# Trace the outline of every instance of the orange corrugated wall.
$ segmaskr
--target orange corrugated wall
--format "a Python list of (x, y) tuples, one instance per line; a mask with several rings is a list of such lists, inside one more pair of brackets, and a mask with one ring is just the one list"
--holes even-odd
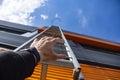
[(86, 80), (120, 80), (120, 70), (113, 69), (100, 67), (96, 66), (87, 65), (83, 64), (81, 64), (82, 70), (82, 72)]
[[(120, 80), (120, 70), (110, 69), (111, 68), (106, 68), (95, 66), (88, 65), (84, 64), (81, 64), (83, 76), (84, 76), (85, 80)], [(50, 66), (48, 67), (47, 80), (73, 80), (72, 77), (72, 71), (74, 70), (67, 68), (52, 66)], [(31, 77), (30, 77), (25, 80), (40, 80), (40, 76), (41, 66), (40, 64), (38, 65), (37, 65), (34, 71), (34, 72)]]
[[(45, 80), (73, 80), (72, 77), (72, 72), (73, 70), (69, 68), (66, 68), (54, 66), (49, 66), (48, 69), (47, 75), (47, 79)], [(40, 66), (40, 64), (36, 66), (34, 71), (31, 77), (30, 77), (25, 80), (40, 80), (41, 64)]]

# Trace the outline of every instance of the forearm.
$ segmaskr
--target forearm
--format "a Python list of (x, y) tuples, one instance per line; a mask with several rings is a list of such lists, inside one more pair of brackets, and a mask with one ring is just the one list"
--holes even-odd
[(29, 76), (33, 73), (34, 68), (36, 64), (35, 61), (35, 56), (31, 53), (28, 51), (24, 50), (19, 52), (14, 52), (10, 51), (4, 52), (0, 54), (0, 74), (3, 76), (0, 76), (2, 78), (5, 80), (6, 78), (12, 80), (19, 80), (19, 79), (21, 80)]

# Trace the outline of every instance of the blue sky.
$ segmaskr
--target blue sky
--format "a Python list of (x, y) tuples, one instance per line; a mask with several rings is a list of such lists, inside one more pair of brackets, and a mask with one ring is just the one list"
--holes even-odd
[[(27, 1), (21, 0), (17, 1), (15, 0), (11, 0), (12, 1), (8, 3), (10, 4), (11, 2), (11, 5), (15, 4), (15, 1), (16, 1), (17, 5), (19, 3), (19, 5), (17, 7), (14, 11), (12, 9), (10, 5), (9, 8), (11, 8), (8, 11), (8, 12), (12, 12), (8, 14), (12, 16), (13, 16), (11, 19), (11, 17), (4, 18), (0, 16), (0, 19), (7, 20), (13, 22), (29, 25), (32, 25), (38, 27), (43, 26), (47, 26), (56, 25), (61, 27), (62, 29), (73, 32), (90, 36), (103, 39), (114, 42), (116, 42), (120, 43), (120, 0), (25, 0)], [(3, 3), (7, 3), (8, 0), (2, 0), (0, 8), (5, 10), (4, 7), (6, 7), (5, 4), (3, 6)], [(22, 6), (18, 7), (20, 5), (23, 5), (27, 7), (20, 7)], [(0, 14), (0, 15), (5, 16), (5, 14)], [(13, 17), (14, 17), (15, 17), (14, 20)], [(32, 3), (29, 2), (31, 1)], [(24, 1), (24, 5), (23, 3)], [(28, 5), (28, 7), (26, 6)], [(8, 15), (7, 13), (6, 15)], [(13, 6), (14, 7), (15, 5)], [(32, 6), (29, 6), (30, 5)], [(17, 13), (18, 12), (20, 13)], [(27, 2), (28, 1), (28, 3)]]

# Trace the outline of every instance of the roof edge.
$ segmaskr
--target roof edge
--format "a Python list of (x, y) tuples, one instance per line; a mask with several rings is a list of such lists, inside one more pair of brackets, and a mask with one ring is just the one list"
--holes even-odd
[[(78, 43), (88, 45), (97, 47), (106, 49), (114, 51), (120, 52), (120, 44), (119, 44), (112, 42), (107, 41), (95, 38), (83, 35), (73, 33), (65, 31), (63, 32), (66, 38)], [(43, 27), (41, 28), (40, 29), (39, 27), (38, 32), (41, 32), (47, 28)]]

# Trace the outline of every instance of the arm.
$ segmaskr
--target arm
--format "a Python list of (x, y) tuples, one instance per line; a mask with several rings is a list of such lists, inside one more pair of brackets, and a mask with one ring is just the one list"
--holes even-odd
[(0, 80), (25, 80), (23, 79), (31, 75), (33, 71), (36, 64), (35, 63), (35, 59), (33, 55), (34, 54), (32, 54), (29, 52), (25, 50), (21, 51), (16, 53), (11, 51), (8, 51), (0, 53)]
[(66, 56), (62, 54), (56, 54), (53, 49), (53, 47), (56, 43), (60, 41), (60, 39), (58, 38), (47, 37), (43, 37), (43, 38), (39, 40), (40, 39), (35, 39), (31, 46), (34, 46), (36, 50), (35, 52), (38, 51), (37, 54), (38, 55), (40, 55), (40, 58), (37, 57), (34, 53), (34, 51), (29, 50), (25, 50), (17, 52), (8, 51), (0, 53), (0, 80), (22, 80), (31, 75), (33, 71), (36, 64), (40, 61), (47, 61), (59, 59), (66, 58)]

